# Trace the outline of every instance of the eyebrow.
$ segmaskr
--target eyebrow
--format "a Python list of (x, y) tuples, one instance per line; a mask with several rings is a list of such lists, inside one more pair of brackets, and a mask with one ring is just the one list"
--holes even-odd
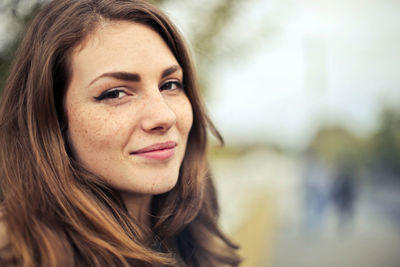
[(169, 67), (162, 72), (161, 77), (162, 78), (164, 78), (170, 75), (179, 70), (181, 70), (181, 67), (177, 65), (175, 65), (170, 67)]
[[(109, 77), (114, 78), (120, 80), (136, 82), (139, 82), (141, 79), (140, 75), (136, 73), (122, 72), (108, 72), (102, 74), (91, 81), (88, 86), (92, 85), (93, 83), (102, 78)], [(178, 65), (174, 65), (170, 67), (169, 67), (162, 72), (161, 74), (161, 78), (164, 78), (170, 75), (179, 70), (182, 68)]]

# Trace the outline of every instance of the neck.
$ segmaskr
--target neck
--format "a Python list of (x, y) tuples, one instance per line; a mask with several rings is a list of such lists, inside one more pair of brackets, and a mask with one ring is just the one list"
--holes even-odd
[(136, 221), (142, 226), (146, 228), (150, 228), (150, 207), (152, 196), (153, 195), (139, 195), (127, 192), (123, 192), (122, 191), (121, 196), (124, 202), (130, 216), (132, 218)]

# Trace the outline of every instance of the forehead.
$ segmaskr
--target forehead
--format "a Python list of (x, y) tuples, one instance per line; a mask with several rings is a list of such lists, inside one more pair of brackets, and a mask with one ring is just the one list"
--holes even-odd
[(123, 21), (113, 21), (109, 22), (103, 22), (96, 27), (80, 44), (73, 49), (70, 57), (73, 76), (82, 74), (93, 75), (95, 76), (108, 71), (133, 71), (137, 72), (151, 70), (157, 68), (163, 68), (170, 65), (176, 65), (177, 62), (173, 54), (160, 35), (148, 26), (138, 23)]
[(99, 41), (105, 38), (110, 34), (112, 35), (116, 35), (120, 34), (128, 28), (132, 34), (139, 33), (149, 30), (158, 35), (160, 35), (154, 29), (147, 25), (137, 22), (130, 21), (124, 20), (111, 20), (101, 19), (94, 25), (93, 29), (89, 30), (87, 35), (83, 39), (73, 50), (78, 51), (82, 50), (88, 45), (93, 44), (97, 41)]

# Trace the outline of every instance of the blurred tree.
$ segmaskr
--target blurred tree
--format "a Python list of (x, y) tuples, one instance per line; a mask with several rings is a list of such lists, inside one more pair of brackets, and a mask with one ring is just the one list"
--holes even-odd
[(217, 3), (207, 16), (207, 20), (199, 22), (193, 38), (194, 49), (196, 53), (198, 53), (197, 57), (200, 76), (200, 80), (203, 90), (208, 87), (208, 75), (210, 67), (217, 59), (223, 55), (222, 51), (226, 46), (221, 37), (224, 30), (237, 12), (237, 8), (242, 0), (222, 0)]
[(355, 169), (357, 169), (361, 167), (365, 161), (366, 144), (363, 140), (346, 129), (338, 126), (333, 126), (329, 127), (324, 127), (319, 130), (313, 140), (310, 148), (323, 160), (330, 164), (339, 165), (345, 163)]
[(158, 6), (162, 5), (163, 4), (167, 1), (169, 0), (152, 0), (151, 2)]
[(394, 110), (386, 107), (382, 112), (380, 119), (380, 124), (376, 132), (370, 136), (368, 140), (364, 140), (354, 135), (350, 132), (340, 127), (325, 127), (320, 129), (313, 140), (311, 147), (314, 152), (329, 163), (336, 164), (342, 164), (343, 162), (358, 168), (367, 165), (368, 170), (400, 179), (400, 114)]
[(370, 145), (371, 149), (370, 156), (371, 162), (376, 171), (394, 176), (400, 179), (400, 114), (391, 109), (387, 108), (382, 111), (380, 122), (380, 125), (376, 133), (372, 137), (370, 141), (371, 143)]
[[(213, 71), (216, 71), (212, 67), (217, 62), (235, 59), (251, 51), (260, 43), (270, 36), (274, 30), (273, 25), (266, 20), (254, 32), (250, 37), (242, 38), (243, 32), (237, 31), (231, 39), (225, 34), (237, 17), (244, 17), (243, 11), (246, 5), (248, 5), (252, 2), (248, 0), (220, 0), (214, 2), (213, 7), (208, 11), (203, 20), (199, 19), (193, 31), (192, 41), (199, 71), (199, 78), (201, 87), (205, 92), (209, 87), (209, 80)], [(242, 24), (247, 22), (241, 21)]]

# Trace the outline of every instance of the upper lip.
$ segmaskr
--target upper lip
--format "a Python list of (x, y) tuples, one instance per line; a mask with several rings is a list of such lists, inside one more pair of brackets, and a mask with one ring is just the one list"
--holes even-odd
[(166, 141), (168, 142), (158, 143), (154, 144), (140, 149), (135, 151), (131, 152), (131, 154), (136, 154), (143, 153), (160, 150), (173, 148), (177, 146), (177, 143), (174, 141)]

